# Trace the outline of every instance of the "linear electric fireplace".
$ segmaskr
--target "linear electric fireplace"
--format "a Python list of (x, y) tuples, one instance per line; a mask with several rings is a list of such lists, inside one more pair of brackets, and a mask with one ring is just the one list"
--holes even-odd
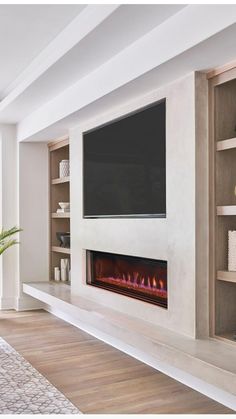
[(167, 286), (167, 263), (166, 261), (137, 257), (94, 251), (86, 251), (87, 263), (87, 269), (86, 282), (90, 285), (108, 290), (134, 298), (138, 299), (167, 308), (168, 303)]

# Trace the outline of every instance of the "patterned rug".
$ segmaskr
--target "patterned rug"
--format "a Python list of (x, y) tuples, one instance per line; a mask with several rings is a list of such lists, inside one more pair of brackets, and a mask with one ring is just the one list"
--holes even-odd
[(0, 414), (80, 414), (79, 410), (60, 392), (45, 378), (35, 369), (18, 353), (7, 343), (0, 337)]

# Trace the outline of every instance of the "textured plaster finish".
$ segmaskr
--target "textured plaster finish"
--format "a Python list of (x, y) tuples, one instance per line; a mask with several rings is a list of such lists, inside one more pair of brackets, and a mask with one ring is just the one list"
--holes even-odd
[[(195, 308), (195, 209), (195, 74), (192, 73), (186, 77), (123, 106), (112, 110), (109, 114), (98, 115), (95, 121), (78, 121), (79, 125), (70, 132), (71, 144), (71, 190), (72, 274), (72, 294), (77, 294), (122, 312), (195, 338), (195, 323), (196, 319)], [(166, 121), (167, 137), (166, 141), (167, 177), (167, 219), (96, 219), (86, 220), (82, 218), (82, 132), (96, 126), (163, 98), (166, 98)], [(168, 310), (146, 303), (86, 285), (85, 249), (96, 250), (168, 260), (168, 268), (169, 305)]]

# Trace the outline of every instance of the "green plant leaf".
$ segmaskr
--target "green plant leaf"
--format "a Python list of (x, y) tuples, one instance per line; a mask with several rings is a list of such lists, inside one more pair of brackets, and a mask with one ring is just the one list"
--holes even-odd
[(2, 231), (0, 233), (0, 241), (4, 240), (4, 239), (9, 237), (23, 230), (17, 227), (14, 227), (8, 230), (3, 230), (2, 228)]
[(4, 230), (2, 229), (0, 233), (0, 255), (7, 249), (12, 246), (19, 243), (16, 239), (11, 239), (11, 236), (23, 230), (15, 226), (8, 230)]
[(0, 246), (0, 255), (7, 249), (12, 246), (16, 244), (18, 244), (18, 242), (17, 241), (13, 239), (13, 240), (6, 241), (3, 245)]

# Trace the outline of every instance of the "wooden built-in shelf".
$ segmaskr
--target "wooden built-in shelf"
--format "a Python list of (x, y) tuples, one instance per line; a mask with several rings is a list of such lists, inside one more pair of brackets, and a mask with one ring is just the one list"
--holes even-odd
[(70, 213), (52, 213), (52, 218), (70, 218)]
[(222, 151), (234, 148), (236, 148), (236, 138), (231, 138), (229, 139), (217, 141), (217, 145), (216, 147), (217, 151)]
[(217, 280), (219, 280), (223, 281), (236, 283), (236, 272), (232, 271), (217, 271)]
[(227, 270), (228, 254), (229, 249), (228, 242), (228, 232), (236, 229), (236, 199), (235, 195), (236, 175), (236, 129), (235, 125), (236, 105), (236, 67), (218, 74), (209, 81), (209, 141), (210, 139), (209, 148), (210, 160), (209, 182), (210, 215), (209, 220), (210, 226), (209, 243), (210, 281), (209, 285), (210, 299), (210, 335), (223, 341), (228, 342), (235, 346), (236, 340), (234, 336), (236, 332), (236, 272)]
[(234, 337), (236, 334), (236, 329), (235, 331), (227, 332), (214, 336), (219, 339), (227, 342), (231, 342), (236, 344), (236, 339)]
[[(55, 283), (56, 289), (60, 289), (60, 285), (70, 285), (70, 281), (64, 282), (60, 281), (58, 282), (54, 281), (54, 268), (58, 266), (61, 270), (61, 260), (65, 258), (70, 260), (70, 248), (63, 247), (59, 246), (59, 242), (57, 239), (57, 232), (70, 232), (70, 212), (56, 212), (59, 207), (59, 202), (70, 202), (70, 176), (60, 177), (60, 162), (64, 160), (69, 160), (70, 155), (69, 148), (69, 138), (65, 137), (57, 140), (49, 144), (49, 207), (50, 229), (50, 241), (49, 246), (50, 262), (50, 266), (48, 280), (51, 286)], [(69, 271), (68, 273), (68, 279), (69, 277)]]
[(229, 205), (225, 206), (217, 206), (217, 215), (220, 216), (225, 216), (236, 215), (236, 206), (234, 205)]
[(66, 183), (70, 182), (70, 178), (69, 176), (67, 177), (52, 179), (51, 184), (52, 182), (52, 186), (53, 185), (59, 184)]
[(66, 254), (70, 254), (70, 248), (61, 247), (57, 246), (52, 246), (51, 250), (54, 252)]

